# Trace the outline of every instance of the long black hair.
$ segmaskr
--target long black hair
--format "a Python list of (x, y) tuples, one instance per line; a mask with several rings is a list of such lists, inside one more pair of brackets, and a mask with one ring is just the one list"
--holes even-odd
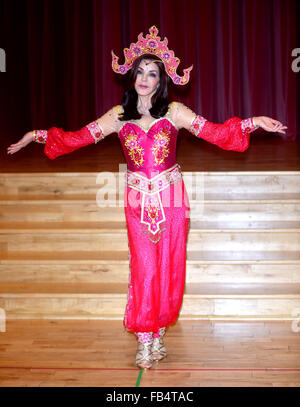
[[(136, 59), (125, 80), (125, 90), (122, 101), (124, 112), (119, 115), (119, 120), (122, 121), (140, 119), (142, 115), (137, 110), (138, 95), (134, 87), (138, 70), (140, 63), (143, 59), (152, 60), (158, 60), (158, 57), (152, 54), (144, 54)], [(160, 79), (158, 88), (155, 94), (152, 96), (151, 100), (152, 108), (149, 110), (152, 117), (157, 118), (163, 117), (167, 112), (169, 103), (168, 96), (168, 87), (170, 79), (165, 70), (162, 60), (161, 63), (157, 63)]]

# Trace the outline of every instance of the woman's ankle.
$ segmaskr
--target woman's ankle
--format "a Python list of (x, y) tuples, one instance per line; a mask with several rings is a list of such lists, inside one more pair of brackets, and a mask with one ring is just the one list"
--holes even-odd
[(145, 344), (153, 341), (153, 332), (134, 332), (134, 333), (138, 340), (139, 341)]
[(166, 330), (166, 327), (162, 327), (157, 330), (158, 331), (153, 332), (153, 338), (157, 338), (161, 337), (165, 334)]

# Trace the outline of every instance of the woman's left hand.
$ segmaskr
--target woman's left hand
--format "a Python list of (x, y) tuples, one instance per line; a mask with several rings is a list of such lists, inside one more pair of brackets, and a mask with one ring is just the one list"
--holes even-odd
[(287, 133), (283, 130), (287, 129), (287, 126), (284, 126), (280, 121), (273, 119), (269, 117), (264, 116), (260, 116), (258, 117), (254, 117), (254, 120), (255, 124), (259, 126), (265, 130), (271, 132), (279, 132), (284, 134)]

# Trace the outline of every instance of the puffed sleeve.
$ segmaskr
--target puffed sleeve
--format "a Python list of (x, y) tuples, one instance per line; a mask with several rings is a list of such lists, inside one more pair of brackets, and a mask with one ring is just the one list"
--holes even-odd
[(202, 116), (196, 114), (190, 109), (179, 102), (177, 112), (177, 122), (179, 123), (179, 127), (184, 127), (194, 135), (199, 138), (201, 138), (225, 150), (230, 150), (242, 152), (248, 149), (250, 141), (250, 133), (257, 129), (259, 127), (254, 123), (253, 118), (242, 119), (235, 116), (228, 119), (223, 123), (213, 123), (209, 121)]
[(79, 148), (92, 144), (96, 144), (110, 134), (116, 131), (116, 109), (114, 107), (99, 119), (86, 125), (79, 130), (74, 132), (68, 131), (64, 131), (62, 128), (52, 127), (48, 130), (33, 130), (33, 141), (45, 144), (44, 152), (49, 159), (54, 159), (61, 155), (68, 154)]

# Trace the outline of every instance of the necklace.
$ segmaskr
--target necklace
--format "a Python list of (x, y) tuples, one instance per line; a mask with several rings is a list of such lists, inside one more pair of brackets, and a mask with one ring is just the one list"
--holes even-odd
[(138, 112), (142, 114), (149, 114), (150, 113), (149, 110), (150, 109), (144, 110), (142, 108), (138, 108)]

